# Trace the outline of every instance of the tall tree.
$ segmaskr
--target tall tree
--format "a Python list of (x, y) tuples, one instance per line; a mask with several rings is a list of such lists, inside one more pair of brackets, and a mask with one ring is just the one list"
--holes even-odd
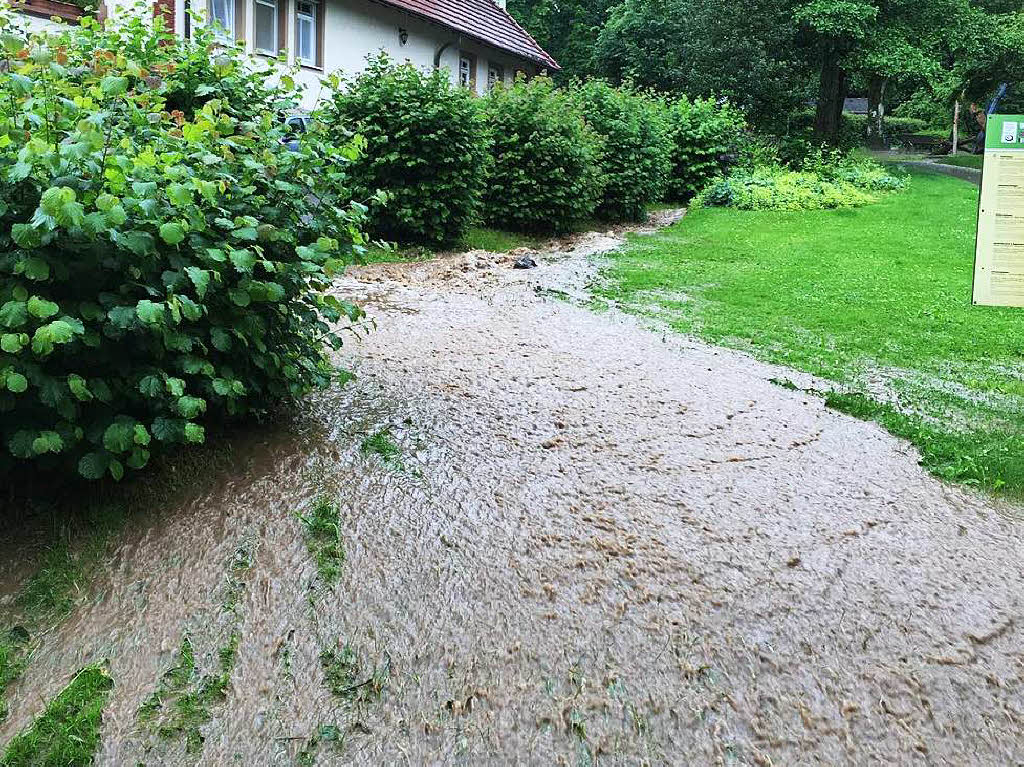
[(612, 9), (594, 48), (595, 71), (613, 79), (631, 79), (638, 84), (697, 97), (712, 96), (725, 97), (744, 110), (755, 123), (767, 129), (785, 125), (788, 116), (809, 98), (807, 53), (797, 45), (798, 26), (793, 19), (792, 8), (785, 0), (734, 0), (725, 4), (715, 0), (626, 0)]
[(606, 22), (608, 10), (620, 0), (508, 0), (508, 10), (563, 67), (560, 78), (583, 77), (594, 73), (593, 47), (598, 35)]

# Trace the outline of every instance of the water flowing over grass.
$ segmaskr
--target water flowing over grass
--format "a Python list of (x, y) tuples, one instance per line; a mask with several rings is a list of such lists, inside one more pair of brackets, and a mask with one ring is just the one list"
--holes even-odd
[(924, 466), (942, 477), (1021, 495), (1024, 483), (1024, 311), (972, 306), (971, 295), (978, 188), (959, 179), (913, 172), (907, 191), (859, 209), (792, 212), (751, 212), (726, 209), (702, 209), (691, 212), (682, 222), (653, 236), (633, 237), (622, 251), (613, 255), (599, 296), (632, 312), (656, 318), (678, 330), (828, 379), (836, 385), (828, 404), (876, 421), (918, 446)]
[(47, 706), (45, 710), (29, 727), (13, 738), (7, 747), (0, 762), (3, 767), (28, 767), (32, 765), (90, 765), (99, 743), (102, 711), (114, 682), (103, 665), (92, 665), (81, 669), (64, 689)]

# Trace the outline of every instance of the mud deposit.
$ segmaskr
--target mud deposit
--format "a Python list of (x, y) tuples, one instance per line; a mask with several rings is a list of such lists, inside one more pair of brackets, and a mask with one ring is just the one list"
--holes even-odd
[[(99, 764), (474, 764), (1016, 764), (1024, 760), (1024, 644), (1021, 633), (1024, 548), (1017, 511), (926, 477), (909, 447), (871, 425), (826, 410), (818, 399), (771, 384), (770, 377), (800, 377), (552, 297), (581, 294), (594, 268), (589, 254), (615, 245), (615, 236), (595, 235), (538, 253), (539, 269), (514, 272), (512, 255), (467, 254), (427, 263), (354, 269), (337, 291), (365, 299), (379, 329), (342, 355), (359, 379), (315, 399), (297, 421), (238, 440), (231, 470), (206, 478), (130, 523), (103, 575), (67, 619), (45, 637), (24, 677), (8, 692), (12, 715), (0, 727), (0, 744), (20, 730), (83, 664), (109, 658), (114, 685), (105, 714)], [(321, 495), (337, 504), (344, 563), (333, 588), (320, 579), (300, 519)], [(223, 697), (212, 696), (202, 721), (174, 732), (176, 701), (215, 677), (232, 642), (237, 643)], [(175, 682), (186, 635), (195, 657), (182, 693)]]

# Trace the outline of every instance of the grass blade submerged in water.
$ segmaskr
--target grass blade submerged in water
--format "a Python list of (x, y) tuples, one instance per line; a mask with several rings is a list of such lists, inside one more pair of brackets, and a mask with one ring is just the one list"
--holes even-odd
[(345, 552), (341, 542), (340, 529), (340, 511), (338, 505), (322, 494), (316, 499), (308, 516), (298, 516), (305, 528), (305, 538), (307, 547), (316, 562), (318, 572), (323, 581), (329, 586), (333, 586), (340, 576), (342, 566), (345, 560)]

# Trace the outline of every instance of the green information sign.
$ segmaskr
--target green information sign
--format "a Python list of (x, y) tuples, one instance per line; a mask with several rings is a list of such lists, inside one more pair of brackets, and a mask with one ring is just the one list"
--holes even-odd
[(979, 305), (1024, 307), (1024, 115), (991, 115), (987, 118), (981, 195), (979, 205), (973, 292), (973, 302)]
[(1006, 149), (1024, 149), (1024, 115), (1002, 115), (994, 114), (987, 117), (985, 144), (985, 150)]

